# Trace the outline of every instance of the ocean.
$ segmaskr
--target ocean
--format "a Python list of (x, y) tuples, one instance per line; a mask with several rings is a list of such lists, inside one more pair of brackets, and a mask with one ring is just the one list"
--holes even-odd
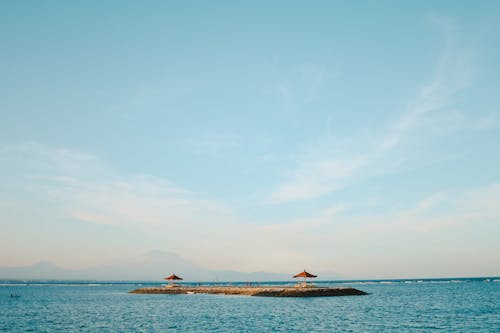
[[(59, 281), (0, 281), (0, 332), (7, 332), (500, 332), (500, 278), (465, 278), (457, 279), (389, 280), (315, 282), (319, 286), (353, 287), (368, 292), (367, 296), (324, 297), (312, 298), (275, 298), (219, 295), (157, 295), (129, 294), (128, 291), (141, 287), (157, 285), (161, 283), (131, 282)], [(20, 297), (10, 297), (11, 293)]]

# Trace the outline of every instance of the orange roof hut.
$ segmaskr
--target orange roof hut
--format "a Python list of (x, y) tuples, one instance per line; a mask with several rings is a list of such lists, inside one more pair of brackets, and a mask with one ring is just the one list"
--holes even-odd
[(169, 285), (167, 286), (171, 287), (178, 286), (180, 285), (177, 285), (172, 281), (177, 280), (183, 280), (182, 278), (174, 274), (171, 275), (163, 279), (169, 281)]
[(168, 280), (172, 280), (170, 281), (177, 280), (183, 280), (182, 278), (174, 274), (171, 275), (163, 279)]
[(304, 280), (303, 284), (299, 284), (299, 286), (307, 287), (307, 278), (316, 278), (317, 276), (312, 274), (308, 272), (304, 269), (304, 271), (297, 274), (293, 276), (293, 278), (297, 278), (302, 277), (304, 278)]

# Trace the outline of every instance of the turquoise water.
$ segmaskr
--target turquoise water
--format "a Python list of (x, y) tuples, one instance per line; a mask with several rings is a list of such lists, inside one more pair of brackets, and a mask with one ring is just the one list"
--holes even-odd
[[(324, 282), (317, 285), (352, 286), (370, 293), (366, 296), (327, 297), (323, 298), (266, 298), (242, 296), (210, 295), (145, 295), (127, 294), (129, 290), (149, 285), (145, 283), (36, 282), (0, 281), (0, 331), (5, 332), (232, 332), (458, 332), (500, 332), (500, 278), (478, 279), (341, 282)], [(12, 293), (21, 297), (10, 297)]]

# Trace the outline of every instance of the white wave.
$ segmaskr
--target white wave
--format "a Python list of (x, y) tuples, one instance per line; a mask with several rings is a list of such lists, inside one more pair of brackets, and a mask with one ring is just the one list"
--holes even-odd
[(1, 283), (0, 286), (26, 286), (29, 284), (19, 283)]

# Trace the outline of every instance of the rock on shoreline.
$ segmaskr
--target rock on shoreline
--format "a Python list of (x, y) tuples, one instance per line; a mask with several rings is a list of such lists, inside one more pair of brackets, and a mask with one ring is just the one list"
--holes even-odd
[(210, 287), (155, 287), (142, 288), (131, 291), (129, 293), (138, 294), (213, 294), (236, 295), (258, 296), (267, 297), (314, 297), (337, 296), (348, 296), (367, 295), (367, 293), (354, 288), (334, 288), (312, 287), (305, 288), (289, 287), (281, 287), (277, 286), (271, 287), (247, 287), (212, 286)]

